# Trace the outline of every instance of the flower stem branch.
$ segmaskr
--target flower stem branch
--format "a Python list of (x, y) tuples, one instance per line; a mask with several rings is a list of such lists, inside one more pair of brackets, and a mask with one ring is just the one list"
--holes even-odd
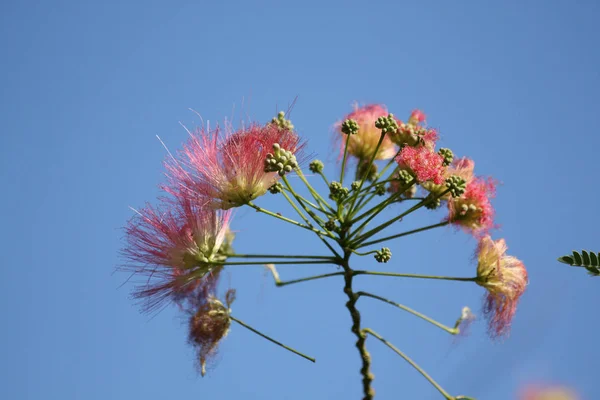
[(226, 257), (231, 258), (268, 258), (301, 259), (334, 259), (330, 256), (314, 255), (285, 255), (263, 254), (239, 254), (225, 254)]
[(449, 333), (455, 335), (459, 333), (459, 330), (456, 328), (451, 328), (438, 322), (431, 318), (419, 312), (401, 304), (397, 303), (385, 298), (366, 292), (361, 291), (356, 293), (360, 298), (361, 296), (370, 297), (376, 299), (394, 306), (412, 314), (428, 322)]
[(449, 394), (424, 370), (410, 358), (400, 350), (377, 333), (370, 328), (366, 328), (362, 330), (365, 334), (369, 334), (373, 336), (379, 340), (391, 349), (405, 360), (433, 385), (447, 400), (457, 400)]
[(450, 189), (445, 190), (447, 191), (442, 192), (437, 196), (430, 198), (420, 202), (412, 207), (406, 211), (386, 222), (374, 228), (362, 235), (355, 239), (352, 243), (354, 245), (358, 245), (365, 240), (381, 231), (392, 224), (422, 207), (436, 200), (441, 197), (450, 192)]
[(360, 248), (375, 244), (393, 239), (405, 236), (432, 229), (445, 226), (449, 224), (449, 221), (444, 221), (439, 223), (420, 228), (393, 235), (379, 239), (368, 242), (363, 243), (357, 248)]
[(247, 205), (255, 209), (255, 210), (276, 218), (292, 224), (319, 234), (329, 236), (329, 233), (313, 228), (315, 227), (305, 225), (297, 221), (288, 218), (260, 207), (251, 202), (248, 202)]
[(229, 318), (233, 321), (244, 327), (249, 330), (256, 334), (277, 345), (308, 360), (316, 363), (316, 359), (312, 357), (306, 355), (280, 342), (264, 334), (248, 325), (242, 321), (230, 315)]
[(345, 274), (342, 272), (337, 272), (307, 277), (293, 280), (285, 281), (281, 281), (278, 273), (274, 265), (265, 265), (271, 272), (273, 276), (276, 286), (280, 287), (292, 284), (304, 282), (314, 280), (326, 278), (334, 276), (339, 276)]
[(352, 215), (352, 214), (358, 195), (360, 192), (368, 175), (368, 172), (372, 165), (375, 160), (377, 154), (381, 145), (386, 134), (382, 131), (381, 135), (369, 162), (367, 165), (367, 172), (362, 176), (360, 181), (359, 186), (352, 198), (352, 201), (348, 211), (348, 215)]
[(358, 270), (354, 270), (353, 273), (354, 276), (361, 275), (387, 276), (393, 277), (414, 278), (426, 279), (445, 280), (455, 281), (472, 282), (477, 282), (479, 278), (477, 277), (458, 277), (438, 276), (430, 275), (412, 274), (398, 273), (384, 272), (370, 271)]

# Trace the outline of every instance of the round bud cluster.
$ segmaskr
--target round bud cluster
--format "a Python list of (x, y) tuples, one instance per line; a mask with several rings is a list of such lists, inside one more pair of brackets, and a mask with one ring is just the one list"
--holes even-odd
[(358, 190), (360, 186), (360, 181), (355, 181), (351, 183), (351, 190), (354, 191)]
[(273, 146), (273, 153), (268, 153), (265, 162), (265, 172), (277, 172), (280, 176), (284, 176), (285, 174), (290, 172), (294, 169), (298, 167), (298, 164), (295, 155), (291, 152), (281, 148), (279, 144), (275, 143)]
[(322, 161), (318, 160), (313, 160), (309, 165), (309, 170), (314, 173), (318, 173), (322, 172), (324, 168), (324, 164)]
[(337, 231), (337, 228), (336, 221), (334, 218), (330, 218), (324, 225), (325, 229), (326, 229), (329, 231)]
[(440, 148), (438, 152), (438, 154), (439, 154), (444, 158), (443, 165), (446, 166), (450, 165), (452, 162), (454, 157), (453, 153), (450, 149), (446, 148)]
[(391, 259), (392, 255), (391, 251), (388, 247), (383, 247), (382, 249), (377, 251), (374, 256), (375, 260), (380, 263), (386, 263)]
[(343, 133), (347, 135), (351, 135), (355, 134), (359, 131), (359, 127), (358, 122), (352, 119), (347, 119), (342, 123), (341, 128), (342, 133)]
[(404, 184), (405, 185), (409, 184), (414, 178), (410, 172), (406, 170), (400, 170), (398, 173), (398, 180)]
[(451, 196), (455, 198), (459, 197), (465, 192), (466, 188), (466, 180), (456, 175), (453, 175), (445, 180), (446, 187), (450, 189)]
[(277, 116), (271, 120), (271, 123), (278, 126), (278, 127), (282, 129), (293, 130), (294, 126), (289, 119), (285, 119), (285, 113), (282, 111), (280, 111)]
[(382, 116), (376, 120), (375, 125), (377, 128), (381, 129), (382, 133), (387, 134), (393, 134), (397, 133), (398, 129), (398, 125), (395, 118), (394, 118), (393, 114), (390, 114), (386, 117)]
[(329, 186), (330, 192), (330, 199), (334, 200), (335, 201), (339, 201), (347, 197), (349, 193), (349, 189), (344, 187), (340, 183), (336, 181), (332, 181)]
[(425, 205), (426, 208), (432, 210), (439, 208), (441, 205), (441, 199), (439, 198), (434, 198), (431, 193), (427, 198), (428, 202)]
[(279, 182), (277, 182), (268, 188), (270, 189), (268, 189), (271, 194), (277, 194), (282, 192), (283, 190), (283, 185)]
[(384, 184), (380, 184), (376, 186), (375, 189), (374, 193), (379, 196), (382, 196), (386, 194), (386, 188)]

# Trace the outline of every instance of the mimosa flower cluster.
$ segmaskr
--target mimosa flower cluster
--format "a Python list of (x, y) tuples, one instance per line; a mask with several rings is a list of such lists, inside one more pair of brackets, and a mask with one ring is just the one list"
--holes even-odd
[[(489, 333), (494, 337), (507, 334), (528, 281), (527, 271), (520, 260), (506, 254), (507, 246), (503, 239), (494, 240), (490, 235), (495, 226), (492, 202), (496, 189), (495, 180), (475, 175), (475, 163), (467, 157), (457, 158), (449, 148), (437, 148), (439, 132), (428, 126), (425, 112), (413, 110), (405, 122), (395, 117), (383, 104), (359, 106), (334, 125), (340, 149), (339, 178), (331, 179), (325, 174), (325, 166), (319, 159), (309, 162), (311, 177), (303, 173), (305, 143), (285, 113), (281, 112), (266, 124), (250, 123), (237, 129), (204, 126), (188, 131), (190, 137), (179, 152), (169, 153), (165, 163), (166, 182), (161, 185), (164, 194), (155, 206), (149, 204), (137, 212), (127, 225), (122, 268), (139, 279), (132, 296), (142, 301), (144, 310), (153, 311), (171, 303), (177, 304), (189, 316), (189, 341), (197, 351), (200, 371), (204, 376), (207, 363), (229, 331), (233, 321), (283, 348), (314, 362), (313, 358), (275, 340), (234, 317), (231, 308), (236, 292), (230, 288), (222, 298), (218, 297), (219, 277), (225, 267), (265, 265), (272, 274), (277, 287), (331, 277), (343, 277), (343, 287), (362, 364), (361, 370), (364, 400), (373, 399), (371, 357), (366, 349), (367, 336), (380, 340), (413, 365), (412, 361), (373, 329), (362, 326), (357, 303), (363, 297), (385, 302), (414, 315), (453, 335), (463, 333), (475, 316), (464, 306), (454, 326), (447, 326), (408, 307), (372, 293), (354, 290), (359, 276), (435, 279), (476, 283), (487, 290), (482, 310), (488, 320)], [(478, 243), (476, 276), (470, 277), (431, 276), (400, 272), (382, 272), (352, 269), (351, 258), (372, 255), (374, 262), (394, 264), (390, 247), (371, 248), (376, 244), (451, 224), (472, 235)], [(236, 254), (232, 245), (234, 236), (230, 227), (234, 208), (250, 207), (263, 215), (311, 232), (331, 255), (310, 255), (311, 251), (302, 250), (301, 255), (262, 254)], [(439, 223), (389, 236), (385, 232), (419, 209), (446, 209)], [(289, 281), (280, 280), (277, 264), (321, 264), (335, 267), (332, 272)], [(270, 211), (255, 203), (270, 193), (289, 203), (296, 217)], [(451, 396), (420, 369), (416, 368), (447, 399), (470, 399), (464, 396)], [(383, 209), (397, 210), (397, 215), (380, 221)], [(354, 182), (344, 182), (350, 165), (355, 165)], [(304, 191), (297, 189), (287, 177), (295, 173)], [(397, 203), (399, 208), (387, 208)]]

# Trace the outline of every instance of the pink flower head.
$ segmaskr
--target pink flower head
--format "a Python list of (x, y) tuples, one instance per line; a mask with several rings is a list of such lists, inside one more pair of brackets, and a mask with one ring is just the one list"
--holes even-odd
[(494, 336), (500, 336), (508, 333), (512, 319), (516, 311), (518, 301), (525, 290), (528, 283), (528, 275), (524, 264), (515, 257), (505, 255), (507, 247), (503, 239), (494, 241), (487, 235), (480, 239), (477, 250), (477, 258), (478, 262), (477, 271), (478, 284), (486, 288), (488, 292), (485, 302), (484, 311), (489, 320), (489, 331)]
[(423, 126), (426, 118), (424, 113), (420, 110), (414, 110), (411, 114), (407, 124), (397, 119), (397, 123), (399, 128), (397, 132), (391, 136), (392, 141), (398, 145), (423, 146), (433, 150), (439, 137), (437, 130)]
[(445, 175), (447, 177), (453, 176), (457, 176), (465, 180), (467, 186), (474, 178), (474, 161), (466, 157), (454, 159), (451, 165), (447, 169)]
[(436, 184), (441, 185), (444, 181), (444, 167), (443, 163), (444, 159), (441, 155), (426, 147), (416, 147), (406, 146), (401, 151), (396, 160), (400, 168), (409, 172), (416, 178), (418, 182), (424, 182), (431, 181)]
[(126, 246), (121, 252), (126, 261), (123, 269), (137, 275), (146, 276), (145, 282), (135, 289), (134, 297), (145, 300), (145, 310), (150, 311), (158, 307), (168, 300), (180, 303), (195, 296), (201, 296), (211, 291), (216, 284), (221, 267), (212, 263), (225, 261), (226, 257), (220, 250), (226, 247), (225, 241), (231, 215), (231, 211), (218, 211), (199, 205), (184, 197), (179, 197), (176, 201), (163, 204), (160, 210), (149, 205), (130, 220), (126, 228)]
[(473, 178), (473, 180), (467, 184), (466, 189), (463, 195), (457, 198), (453, 198), (448, 202), (449, 212), (448, 220), (452, 223), (463, 228), (478, 237), (485, 234), (494, 227), (494, 210), (491, 204), (491, 198), (495, 196), (495, 189), (496, 185), (494, 181), (490, 179), (478, 178)]
[(530, 385), (521, 391), (519, 398), (521, 400), (578, 400), (579, 398), (573, 391), (567, 388), (563, 387), (553, 386), (555, 387), (547, 387), (535, 385)]
[[(267, 172), (265, 165), (267, 158), (280, 151), (286, 151), (295, 163), (295, 156), (303, 147), (298, 136), (293, 131), (281, 128), (274, 124), (263, 126), (253, 124), (223, 137), (219, 128), (211, 132), (201, 128), (192, 134), (178, 159), (171, 159), (166, 162), (170, 184), (164, 189), (177, 196), (183, 196), (194, 199), (206, 199), (212, 208), (227, 209), (244, 205), (267, 192), (268, 188), (278, 181), (280, 175), (274, 171)], [(274, 146), (278, 146), (278, 150), (274, 151)]]
[[(358, 123), (359, 129), (356, 134), (348, 135), (341, 132), (342, 121), (336, 122), (335, 127), (342, 139), (341, 148), (341, 154), (343, 154), (347, 140), (350, 140), (348, 144), (348, 153), (361, 160), (370, 160), (381, 137), (381, 130), (375, 127), (375, 123), (378, 118), (384, 116), (388, 116), (388, 110), (384, 105), (373, 104), (362, 107), (355, 106), (355, 110), (349, 114), (345, 116), (343, 120), (352, 119)], [(385, 135), (374, 159), (380, 160), (391, 159), (398, 151), (388, 135)]]
[(420, 110), (418, 109), (414, 109), (416, 110), (413, 110), (409, 118), (408, 123), (412, 125), (417, 125), (421, 123), (425, 122), (426, 118), (425, 114)]

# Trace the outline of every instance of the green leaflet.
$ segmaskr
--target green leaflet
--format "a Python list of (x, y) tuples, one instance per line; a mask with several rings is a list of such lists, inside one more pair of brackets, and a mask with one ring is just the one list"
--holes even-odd
[(566, 255), (558, 258), (558, 261), (575, 267), (582, 267), (586, 269), (590, 275), (596, 276), (600, 276), (600, 252), (598, 253), (591, 252), (584, 250), (580, 251), (582, 252), (573, 251), (571, 255)]

